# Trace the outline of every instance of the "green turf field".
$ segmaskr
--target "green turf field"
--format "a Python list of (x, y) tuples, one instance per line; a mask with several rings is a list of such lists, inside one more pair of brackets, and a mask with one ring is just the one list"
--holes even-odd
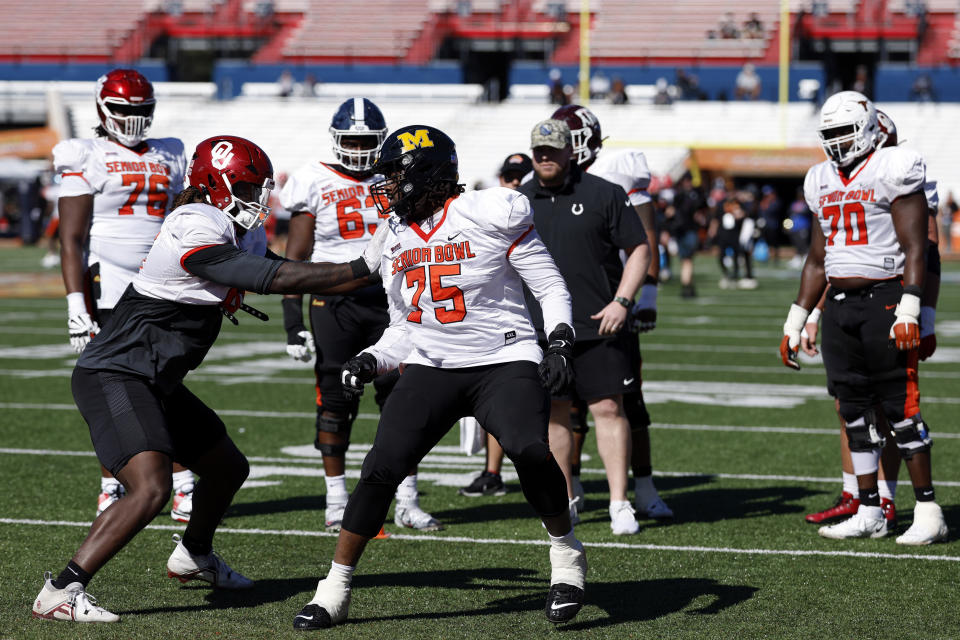
[[(757, 291), (721, 291), (713, 258), (698, 261), (698, 299), (682, 300), (675, 282), (661, 287), (658, 329), (643, 337), (645, 391), (654, 423), (651, 433), (656, 485), (679, 517), (667, 527), (643, 520), (638, 536), (616, 537), (610, 533), (605, 479), (591, 434), (584, 469), (588, 511), (576, 534), (588, 545), (588, 603), (573, 623), (555, 628), (542, 615), (549, 574), (545, 533), (524, 501), (512, 473), (506, 496), (470, 499), (455, 494), (484, 463), (458, 453), (455, 429), (420, 466), (421, 505), (447, 525), (445, 531), (429, 534), (403, 533), (388, 520), (391, 539), (372, 542), (357, 572), (348, 623), (318, 635), (334, 638), (543, 638), (560, 632), (579, 638), (960, 638), (957, 598), (960, 551), (955, 540), (925, 548), (903, 548), (889, 539), (839, 542), (822, 539), (802, 516), (830, 505), (839, 491), (837, 418), (825, 393), (822, 365), (807, 361), (799, 374), (783, 368), (776, 353), (782, 324), (798, 283), (798, 273), (762, 266)], [(45, 571), (59, 572), (84, 537), (95, 510), (99, 471), (85, 426), (72, 401), (68, 381), (75, 358), (66, 340), (64, 299), (0, 299), (0, 638), (293, 638), (292, 617), (309, 600), (332, 555), (335, 537), (323, 531), (323, 471), (313, 447), (312, 369), (286, 357), (278, 297), (248, 299), (274, 318), (267, 324), (243, 315), (239, 328), (227, 323), (204, 366), (186, 379), (189, 387), (223, 416), (231, 436), (250, 459), (252, 473), (224, 521), (214, 545), (228, 563), (257, 582), (250, 593), (219, 593), (166, 578), (165, 563), (178, 525), (164, 512), (92, 580), (90, 590), (106, 608), (123, 616), (117, 625), (89, 626), (30, 619), (30, 607)], [(934, 475), (938, 499), (954, 532), (960, 530), (960, 431), (956, 419), (960, 365), (960, 268), (947, 262), (938, 315), (938, 352), (922, 369), (923, 415), (935, 432)], [(373, 398), (365, 397), (347, 461), (351, 487), (377, 425)], [(0, 249), (0, 273), (31, 270), (42, 254), (36, 249)], [(908, 481), (898, 490), (899, 533), (910, 524), (914, 498)]]

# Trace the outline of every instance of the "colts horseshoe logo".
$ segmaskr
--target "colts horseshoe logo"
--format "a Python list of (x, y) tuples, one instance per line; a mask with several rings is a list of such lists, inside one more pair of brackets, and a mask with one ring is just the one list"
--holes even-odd
[(584, 211), (584, 205), (581, 203), (574, 203), (571, 208), (571, 211), (573, 215), (577, 216), (581, 215)]

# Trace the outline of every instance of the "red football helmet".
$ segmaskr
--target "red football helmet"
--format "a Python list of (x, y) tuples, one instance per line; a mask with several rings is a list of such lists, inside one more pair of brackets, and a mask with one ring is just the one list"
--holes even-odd
[(877, 148), (898, 146), (898, 135), (896, 126), (890, 117), (878, 108), (877, 113), (877, 118), (879, 130)]
[(140, 73), (131, 69), (115, 69), (100, 77), (97, 82), (96, 99), (98, 114), (103, 128), (124, 146), (134, 147), (144, 140), (151, 125), (156, 101), (154, 95), (152, 84)]
[(600, 123), (596, 116), (587, 108), (573, 104), (560, 107), (552, 114), (551, 118), (565, 121), (569, 127), (572, 135), (573, 152), (579, 165), (586, 165), (595, 160), (602, 146), (602, 137)]
[(239, 137), (223, 135), (209, 138), (199, 143), (192, 157), (188, 171), (188, 184), (203, 191), (208, 202), (228, 214), (237, 224), (245, 229), (254, 229), (262, 225), (271, 208), (267, 204), (274, 185), (272, 163), (263, 150), (251, 141)]

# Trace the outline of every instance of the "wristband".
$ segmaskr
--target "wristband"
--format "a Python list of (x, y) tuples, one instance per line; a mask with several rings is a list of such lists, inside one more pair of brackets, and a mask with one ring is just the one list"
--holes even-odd
[(916, 285), (907, 285), (903, 287), (903, 295), (912, 295), (920, 298), (922, 294), (922, 288)]
[(819, 324), (820, 316), (821, 316), (821, 311), (819, 307), (815, 307), (810, 313), (806, 320), (807, 325), (810, 323)]
[(798, 333), (803, 329), (809, 315), (808, 311), (802, 307), (794, 303), (792, 304), (788, 313), (787, 319), (784, 325), (784, 334), (789, 336), (791, 331)]
[(79, 314), (88, 312), (84, 295), (82, 292), (73, 292), (66, 295), (68, 306), (68, 314), (71, 316), (75, 316)]
[(928, 306), (922, 306), (920, 310), (920, 334), (921, 338), (935, 334), (935, 319), (936, 311), (934, 307)]
[(633, 305), (632, 300), (622, 296), (616, 296), (613, 301), (618, 303), (624, 307), (629, 310)]
[(352, 272), (353, 279), (359, 279), (368, 276), (371, 272), (364, 258), (362, 256), (349, 262)]

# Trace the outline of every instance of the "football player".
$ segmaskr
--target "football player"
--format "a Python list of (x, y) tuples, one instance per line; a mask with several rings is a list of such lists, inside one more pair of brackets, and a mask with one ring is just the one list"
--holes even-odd
[[(294, 619), (296, 629), (319, 629), (343, 622), (347, 617), (353, 573), (368, 541), (379, 531), (396, 488), (408, 472), (439, 441), (460, 417), (472, 415), (496, 438), (515, 464), (525, 497), (540, 516), (550, 536), (551, 584), (546, 605), (547, 618), (555, 623), (571, 620), (582, 606), (586, 561), (583, 545), (575, 538), (569, 516), (564, 477), (548, 446), (549, 388), (558, 389), (571, 383), (572, 322), (569, 293), (555, 265), (535, 231), (529, 200), (513, 190), (497, 187), (461, 195), (456, 147), (451, 139), (433, 126), (413, 125), (390, 133), (383, 145), (375, 170), (386, 177), (373, 188), (381, 214), (393, 214), (382, 228), (387, 230), (380, 269), (388, 296), (391, 322), (378, 342), (346, 362), (340, 376), (345, 389), (358, 392), (378, 375), (404, 364), (403, 372), (384, 406), (373, 447), (366, 457), (359, 482), (349, 498), (329, 574), (319, 582), (315, 595)], [(541, 351), (521, 292), (524, 283), (535, 293), (544, 310), (551, 343), (545, 355)]]
[(858, 92), (845, 91), (832, 95), (822, 106), (818, 131), (827, 160), (809, 169), (804, 184), (805, 201), (821, 224), (814, 225), (812, 246), (803, 268), (799, 294), (788, 315), (780, 348), (783, 364), (799, 369), (796, 358), (807, 317), (829, 284), (823, 315), (823, 358), (830, 390), (835, 396), (843, 420), (858, 486), (859, 504), (856, 513), (844, 522), (819, 528), (819, 534), (827, 538), (884, 537), (889, 531), (881, 506), (878, 485), (878, 461), (885, 442), (876, 413), (883, 412), (908, 469), (917, 499), (912, 527), (896, 539), (898, 544), (919, 545), (945, 539), (948, 529), (935, 497), (930, 468), (931, 434), (920, 413), (917, 368), (919, 353), (921, 304), (928, 239), (928, 216), (925, 163), (918, 153), (899, 146), (882, 147), (876, 110), (872, 102)]
[[(75, 138), (61, 141), (53, 149), (55, 169), (62, 177), (58, 202), (61, 267), (67, 295), (69, 340), (78, 354), (107, 322), (118, 299), (134, 277), (151, 247), (175, 195), (182, 189), (186, 167), (183, 142), (175, 138), (147, 138), (156, 105), (152, 84), (140, 73), (131, 69), (115, 69), (97, 79), (95, 101), (100, 122), (92, 139)], [(178, 465), (174, 472), (172, 519), (185, 522), (190, 518), (194, 478), (189, 471)], [(101, 489), (98, 499), (98, 515), (124, 495), (124, 486), (101, 467)]]
[[(651, 255), (651, 260), (640, 293), (639, 300), (633, 305), (628, 330), (635, 334), (632, 340), (638, 380), (642, 381), (642, 361), (637, 334), (654, 330), (657, 317), (657, 297), (660, 263), (652, 200), (647, 191), (651, 178), (644, 154), (640, 150), (628, 149), (600, 153), (603, 140), (600, 122), (590, 109), (577, 105), (566, 105), (556, 110), (551, 117), (566, 122), (571, 131), (575, 161), (585, 171), (621, 186), (628, 195), (631, 204), (637, 212), (646, 232)], [(631, 461), (635, 493), (634, 506), (638, 515), (661, 521), (672, 519), (674, 514), (660, 497), (653, 483), (649, 431), (651, 420), (638, 384), (638, 391), (625, 393), (623, 397), (624, 407), (630, 424), (632, 444)], [(578, 510), (583, 508), (584, 492), (580, 479), (581, 457), (583, 442), (588, 429), (586, 418), (587, 410), (584, 402), (576, 400), (571, 418), (574, 425), (574, 446), (571, 459), (574, 496)]]
[[(280, 194), (281, 205), (292, 213), (285, 257), (295, 260), (338, 261), (352, 256), (370, 240), (381, 221), (369, 187), (383, 178), (372, 171), (375, 156), (388, 131), (381, 110), (369, 99), (357, 97), (344, 101), (333, 115), (330, 129), (337, 164), (313, 161), (292, 174)], [(340, 368), (352, 355), (376, 342), (390, 322), (384, 289), (378, 285), (341, 295), (311, 297), (309, 314), (312, 333), (304, 327), (301, 295), (286, 296), (282, 302), (289, 356), (307, 362), (316, 351), (316, 434), (314, 445), (323, 455), (326, 490), (325, 527), (334, 531), (340, 528), (348, 496), (345, 479), (345, 456), (360, 397), (343, 392), (339, 379)], [(394, 521), (397, 525), (427, 531), (441, 530), (441, 523), (419, 507), (416, 469), (398, 486)], [(374, 380), (377, 405), (381, 408), (399, 373), (390, 371)]]
[[(927, 269), (924, 281), (920, 319), (921, 343), (919, 349), (919, 360), (923, 361), (932, 355), (936, 347), (936, 339), (934, 326), (936, 305), (939, 291), (940, 273), (939, 235), (936, 217), (939, 205), (936, 181), (928, 179), (924, 187), (929, 215), (928, 222)], [(846, 438), (845, 425), (841, 417), (841, 445), (842, 491), (836, 503), (828, 509), (807, 515), (805, 521), (816, 524), (826, 524), (855, 514), (859, 506), (857, 483)], [(881, 507), (888, 524), (888, 532), (896, 530), (895, 494), (901, 457), (898, 452), (894, 438), (889, 438), (882, 452), (878, 473)], [(811, 357), (818, 353), (816, 346), (819, 319), (825, 302), (825, 294), (807, 320), (801, 339), (801, 348)], [(896, 126), (887, 114), (878, 109), (878, 147), (896, 146), (899, 142)], [(877, 416), (882, 422), (884, 431), (888, 433), (889, 429), (881, 411)]]
[(79, 358), (71, 381), (74, 399), (89, 428), (98, 459), (127, 487), (127, 496), (99, 515), (74, 557), (55, 579), (48, 573), (33, 606), (34, 617), (82, 622), (116, 622), (120, 617), (97, 605), (85, 591), (92, 576), (158, 514), (169, 496), (172, 460), (180, 461), (198, 474), (193, 514), (167, 562), (167, 575), (183, 582), (201, 580), (223, 589), (251, 588), (253, 581), (232, 570), (212, 549), (213, 534), (249, 471), (248, 462), (229, 437), (221, 418), (183, 385), (183, 376), (200, 365), (219, 333), (225, 304), (230, 312), (241, 307), (239, 290), (267, 293), (319, 292), (340, 285), (346, 288), (370, 284), (371, 265), (378, 270), (380, 250), (371, 241), (370, 257), (339, 264), (288, 262), (264, 249), (264, 257), (248, 252), (241, 238), (261, 226), (269, 211), (266, 203), (273, 185), (273, 167), (263, 150), (243, 137), (219, 136), (202, 141), (194, 152), (188, 173), (189, 187), (179, 194), (139, 272), (115, 306), (113, 316)]

